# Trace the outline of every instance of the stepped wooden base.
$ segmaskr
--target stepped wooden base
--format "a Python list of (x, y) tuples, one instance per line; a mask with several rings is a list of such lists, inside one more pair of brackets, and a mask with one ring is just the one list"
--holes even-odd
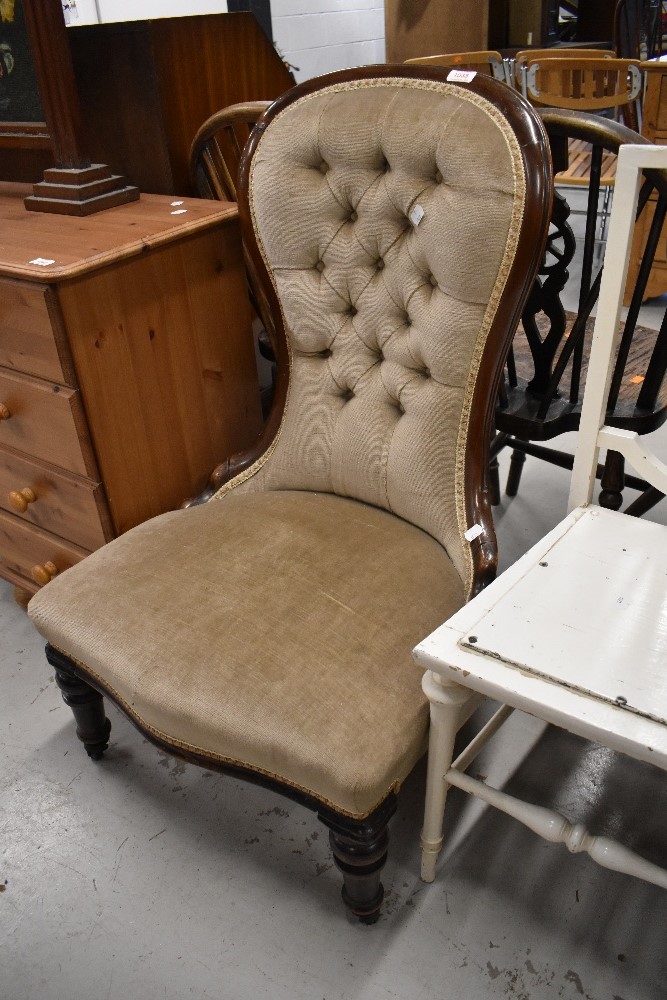
[(25, 198), (25, 208), (31, 211), (80, 216), (85, 216), (139, 199), (139, 188), (127, 184), (122, 176), (114, 175), (105, 164), (94, 164), (88, 167), (73, 169), (55, 167), (47, 169), (44, 173), (44, 180), (32, 186), (34, 194)]

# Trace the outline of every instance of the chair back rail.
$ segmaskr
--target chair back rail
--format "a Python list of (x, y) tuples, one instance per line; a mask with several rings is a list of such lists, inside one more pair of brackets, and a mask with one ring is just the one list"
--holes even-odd
[(639, 61), (633, 60), (587, 58), (550, 58), (525, 61), (526, 96), (535, 105), (587, 111), (618, 110), (633, 105), (641, 95), (642, 77)]
[(405, 64), (448, 67), (479, 72), (493, 77), (511, 85), (511, 79), (507, 63), (499, 52), (495, 50), (474, 51), (451, 53), (446, 53), (412, 58), (405, 60)]
[(526, 82), (526, 69), (528, 61), (543, 60), (557, 58), (596, 58), (613, 59), (617, 57), (617, 53), (611, 49), (606, 49), (553, 47), (546, 49), (531, 49), (518, 51), (512, 60), (513, 70), (511, 77), (512, 81), (521, 91), (524, 97), (528, 97)]

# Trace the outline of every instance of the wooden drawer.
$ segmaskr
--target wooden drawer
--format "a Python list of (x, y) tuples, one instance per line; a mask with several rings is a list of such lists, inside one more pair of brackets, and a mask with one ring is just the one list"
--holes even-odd
[(87, 549), (94, 550), (112, 538), (113, 534), (101, 484), (61, 472), (50, 466), (35, 462), (14, 452), (0, 449), (0, 507), (24, 521), (46, 529)]
[(79, 393), (75, 390), (10, 372), (4, 368), (0, 373), (0, 446), (6, 446), (84, 476), (97, 479), (96, 466), (89, 442)]
[(33, 283), (0, 279), (0, 366), (12, 369), (64, 384), (75, 385), (73, 369), (63, 335), (59, 309), (54, 292), (48, 287)]
[(32, 591), (38, 590), (41, 584), (35, 579), (34, 571), (38, 566), (48, 575), (48, 563), (52, 564), (58, 572), (62, 572), (85, 557), (88, 553), (85, 549), (67, 542), (39, 528), (25, 523), (18, 518), (0, 511), (0, 569), (3, 575), (11, 581)]

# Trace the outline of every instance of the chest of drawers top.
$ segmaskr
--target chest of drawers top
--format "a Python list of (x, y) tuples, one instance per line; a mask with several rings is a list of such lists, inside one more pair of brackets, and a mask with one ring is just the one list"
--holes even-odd
[(142, 194), (140, 200), (83, 218), (27, 212), (22, 199), (31, 191), (27, 185), (0, 183), (0, 276), (48, 284), (72, 278), (140, 254), (171, 242), (177, 234), (179, 238), (199, 232), (237, 214), (235, 204), (197, 199), (172, 199), (166, 196)]
[(0, 574), (28, 593), (118, 534), (200, 492), (215, 464), (249, 445), (259, 432), (261, 419), (250, 310), (235, 204), (143, 194), (141, 200), (81, 219), (25, 211), (25, 186), (0, 184)]

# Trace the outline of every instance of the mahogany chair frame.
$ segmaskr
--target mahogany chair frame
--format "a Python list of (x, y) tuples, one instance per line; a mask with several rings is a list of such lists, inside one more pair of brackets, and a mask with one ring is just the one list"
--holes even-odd
[[(481, 526), (481, 533), (470, 543), (473, 565), (473, 593), (477, 593), (494, 578), (497, 566), (497, 550), (488, 485), (488, 447), (493, 421), (493, 407), (488, 402), (496, 398), (510, 341), (542, 256), (549, 216), (551, 181), (548, 145), (543, 131), (518, 93), (480, 75), (473, 84), (478, 94), (494, 103), (512, 126), (519, 129), (527, 140), (522, 145), (525, 173), (531, 180), (522, 223), (523, 236), (508, 273), (505, 291), (493, 320), (475, 386), (466, 446), (464, 503), (467, 523)], [(324, 806), (321, 801), (292, 787), (238, 766), (231, 766), (214, 757), (188, 751), (160, 741), (151, 730), (140, 729), (145, 738), (167, 753), (215, 771), (229, 773), (268, 787), (313, 810), (328, 829), (335, 863), (343, 876), (343, 901), (364, 924), (377, 921), (383, 896), (380, 874), (387, 857), (388, 822), (396, 808), (396, 795), (391, 791), (370, 816), (357, 820)], [(271, 445), (280, 427), (290, 380), (289, 349), (278, 298), (258, 247), (250, 215), (248, 191), (250, 166), (261, 134), (273, 118), (298, 99), (333, 83), (374, 78), (405, 78), (446, 82), (447, 70), (436, 67), (382, 65), (364, 67), (307, 81), (282, 96), (263, 115), (251, 136), (242, 158), (239, 192), (239, 211), (247, 252), (274, 319), (278, 366), (272, 409), (258, 439), (251, 448), (231, 457), (213, 471), (208, 488), (187, 506), (205, 502), (229, 479), (251, 466)], [(47, 645), (47, 660), (55, 667), (57, 683), (76, 720), (78, 736), (90, 757), (97, 760), (108, 746), (110, 725), (105, 716), (102, 695), (108, 696), (122, 712), (126, 710), (101, 679), (90, 675), (84, 666)]]

